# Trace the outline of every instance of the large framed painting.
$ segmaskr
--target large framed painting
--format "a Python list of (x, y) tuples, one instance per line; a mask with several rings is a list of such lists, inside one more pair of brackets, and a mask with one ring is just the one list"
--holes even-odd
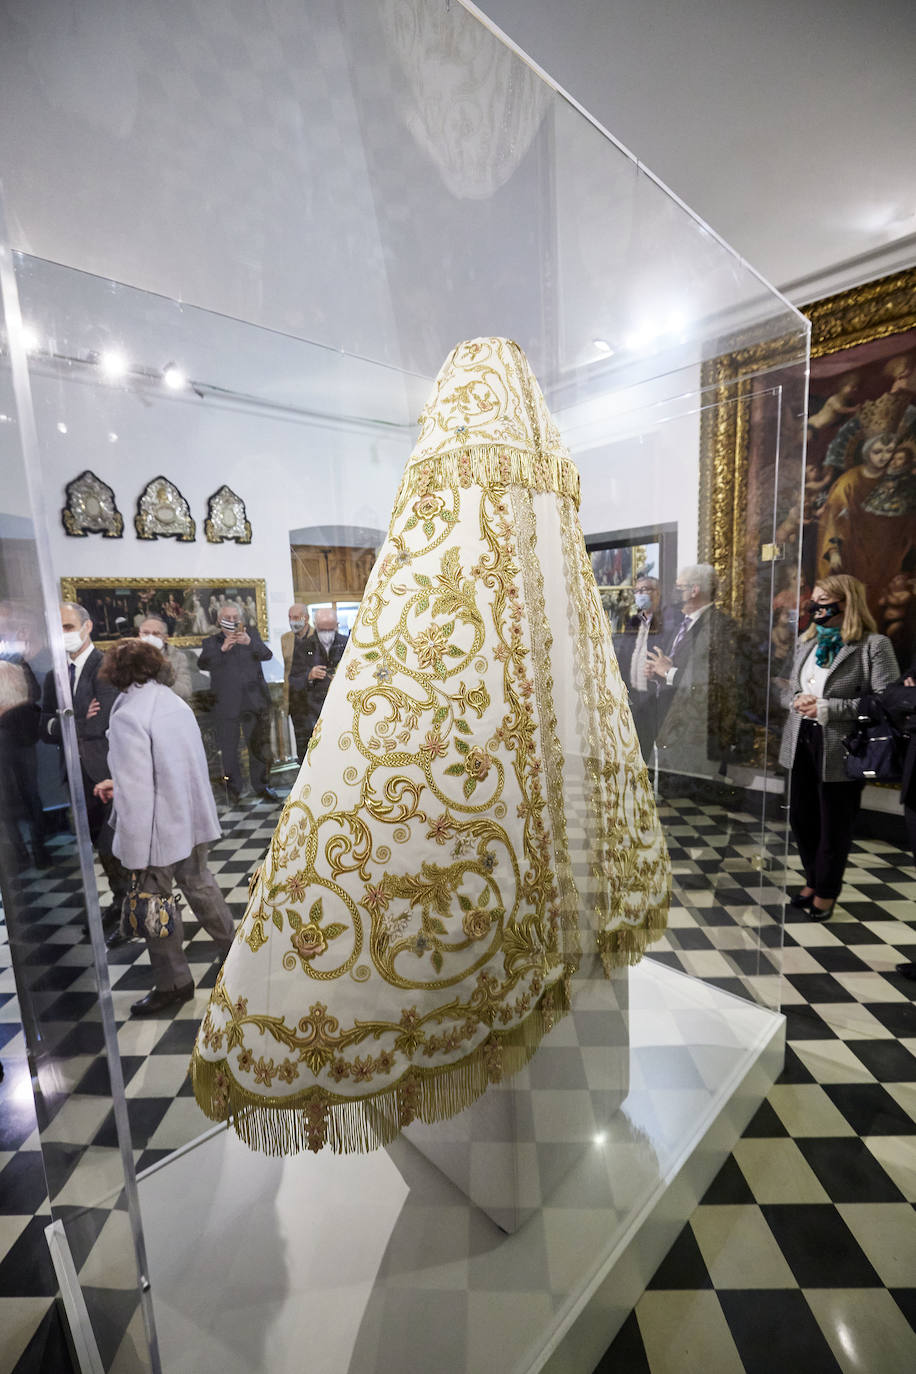
[(155, 615), (165, 619), (173, 643), (180, 646), (199, 646), (205, 637), (217, 631), (220, 608), (231, 601), (240, 607), (247, 624), (253, 625), (264, 639), (269, 635), (265, 579), (248, 579), (229, 583), (225, 579), (115, 578), (70, 577), (61, 579), (61, 598), (85, 607), (93, 622), (93, 640), (101, 646), (133, 633), (147, 616)]
[(801, 558), (803, 607), (816, 580), (832, 572), (846, 572), (862, 581), (879, 631), (891, 637), (902, 669), (916, 661), (916, 271), (909, 271), (830, 298), (805, 309), (813, 324)]
[(670, 604), (670, 594), (676, 575), (677, 551), (677, 523), (665, 523), (586, 536), (586, 545), (603, 605), (614, 633), (624, 630), (635, 609), (633, 599), (635, 584), (640, 577), (650, 576), (658, 579), (663, 605)]
[[(810, 389), (799, 359), (805, 338), (797, 333), (741, 348), (740, 340), (704, 365), (699, 498), (699, 557), (715, 566), (722, 590), (720, 600), (754, 644), (753, 679), (767, 682), (769, 660), (777, 676), (791, 654), (797, 632), (807, 626), (805, 609), (814, 580), (833, 571), (847, 571), (863, 580), (879, 628), (892, 637), (902, 666), (916, 656), (916, 382), (916, 270), (906, 270), (801, 308), (810, 322)], [(798, 457), (807, 424), (807, 460), (804, 471)], [(766, 705), (761, 699), (753, 708), (762, 723)]]

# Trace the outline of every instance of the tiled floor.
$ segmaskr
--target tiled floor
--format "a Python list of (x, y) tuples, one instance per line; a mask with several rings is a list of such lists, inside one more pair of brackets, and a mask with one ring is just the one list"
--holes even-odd
[[(598, 1368), (618, 1374), (713, 1374), (734, 1370), (838, 1370), (887, 1374), (916, 1368), (916, 1013), (916, 986), (893, 973), (895, 963), (916, 956), (916, 876), (909, 856), (880, 841), (856, 844), (840, 911), (826, 926), (788, 915), (780, 995), (789, 1022), (786, 1071), (698, 1208)], [(668, 935), (653, 957), (737, 992), (751, 987), (767, 1001), (778, 992), (770, 948), (777, 932), (778, 895), (751, 866), (760, 824), (716, 809), (667, 804), (664, 817), (676, 873), (676, 902)], [(43, 1231), (49, 1214), (24, 1047), (8, 970), (0, 973), (0, 1042), (7, 1071), (0, 1099), (0, 1374), (65, 1374), (68, 1369)], [(188, 921), (189, 952), (200, 996), (170, 1017), (142, 1024), (128, 1020), (129, 1004), (149, 986), (145, 954), (137, 944), (111, 954), (110, 969), (136, 1161), (143, 1168), (195, 1135), (202, 1125), (184, 1078), (188, 1052), (215, 969), (213, 945)], [(42, 1014), (78, 1039), (80, 1082), (60, 1108), (59, 1149), (82, 1157), (108, 1143), (112, 1133), (95, 1002), (87, 982), (87, 951), (66, 908), (66, 876), (56, 893), (46, 875), (35, 883), (46, 904), (31, 936), (60, 946), (60, 966), (42, 989)], [(247, 873), (260, 856), (277, 813), (258, 805), (229, 814), (213, 866), (238, 914), (245, 900)], [(105, 1207), (75, 1208), (87, 1265), (96, 1236), (117, 1218)]]

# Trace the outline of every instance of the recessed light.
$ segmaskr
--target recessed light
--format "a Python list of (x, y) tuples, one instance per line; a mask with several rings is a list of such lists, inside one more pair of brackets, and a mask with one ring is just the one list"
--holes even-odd
[(113, 380), (121, 377), (128, 371), (128, 360), (120, 350), (110, 349), (102, 352), (99, 358), (99, 365), (102, 371), (108, 378)]
[(166, 386), (174, 390), (179, 390), (184, 388), (187, 384), (187, 378), (184, 372), (174, 363), (169, 363), (163, 370), (162, 377)]

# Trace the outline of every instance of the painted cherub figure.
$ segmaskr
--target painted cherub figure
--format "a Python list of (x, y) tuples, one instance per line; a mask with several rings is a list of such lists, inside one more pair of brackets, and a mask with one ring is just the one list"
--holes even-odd
[(900, 640), (903, 634), (908, 611), (912, 602), (916, 585), (912, 576), (902, 572), (895, 575), (886, 589), (878, 599), (878, 604), (881, 610), (883, 620), (882, 631), (894, 642)]

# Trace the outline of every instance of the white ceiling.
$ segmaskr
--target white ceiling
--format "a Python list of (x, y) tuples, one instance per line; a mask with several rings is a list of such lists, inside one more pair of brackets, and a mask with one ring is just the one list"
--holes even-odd
[(799, 303), (916, 261), (916, 2), (909, 0), (604, 0), (480, 0), (480, 8), (633, 153), (772, 283)]
[[(545, 381), (594, 364), (593, 340), (611, 340), (615, 369), (638, 365), (653, 375), (693, 363), (718, 330), (743, 326), (782, 333), (781, 305), (745, 266), (539, 83), (474, 25), (455, 1), (421, 0), (172, 0), (0, 0), (0, 171), (13, 245), (35, 255), (216, 312), (424, 375), (433, 374), (456, 337), (507, 332), (523, 342)], [(913, 0), (794, 0), (483, 0), (488, 15), (757, 270), (799, 302), (916, 259)], [(59, 290), (42, 313), (73, 352), (100, 345), (88, 335), (121, 328), (117, 299), (102, 289), (94, 311), (69, 306)], [(678, 315), (684, 305), (684, 354), (639, 362), (625, 340), (644, 334), (645, 316)], [(270, 342), (260, 357), (276, 396), (285, 385)], [(225, 353), (239, 347), (228, 321), (219, 339)]]

